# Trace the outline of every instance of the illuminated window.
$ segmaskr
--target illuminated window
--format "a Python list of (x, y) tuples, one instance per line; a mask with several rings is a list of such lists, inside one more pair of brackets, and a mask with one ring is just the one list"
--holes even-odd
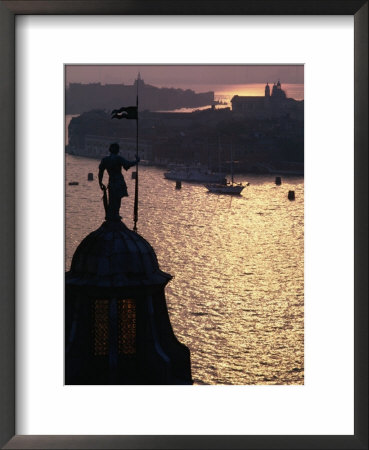
[[(117, 303), (118, 325), (118, 355), (134, 355), (136, 352), (136, 304), (134, 300), (130, 299), (120, 299)], [(94, 304), (93, 325), (93, 334), (94, 356), (107, 356), (109, 352), (109, 300), (95, 300)]]
[(118, 325), (119, 329), (118, 340), (118, 354), (132, 355), (136, 353), (136, 304), (134, 300), (130, 299), (125, 299), (118, 302), (118, 313), (119, 321)]

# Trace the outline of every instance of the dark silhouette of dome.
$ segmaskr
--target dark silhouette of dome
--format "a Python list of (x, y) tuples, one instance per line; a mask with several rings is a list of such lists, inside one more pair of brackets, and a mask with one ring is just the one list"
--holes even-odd
[(107, 220), (95, 231), (86, 236), (77, 248), (73, 257), (70, 271), (66, 273), (65, 320), (65, 376), (66, 384), (79, 385), (122, 384), (128, 385), (169, 384), (192, 384), (190, 350), (178, 341), (171, 326), (165, 298), (164, 287), (172, 277), (168, 274), (160, 270), (156, 255), (150, 244), (137, 233), (129, 229), (120, 221)]
[(66, 285), (70, 287), (85, 287), (109, 289), (146, 288), (158, 286), (164, 287), (171, 280), (172, 276), (160, 270), (156, 255), (150, 244), (140, 235), (126, 227), (122, 222), (106, 221), (96, 230), (84, 238), (76, 250), (72, 260), (70, 271), (66, 273)]

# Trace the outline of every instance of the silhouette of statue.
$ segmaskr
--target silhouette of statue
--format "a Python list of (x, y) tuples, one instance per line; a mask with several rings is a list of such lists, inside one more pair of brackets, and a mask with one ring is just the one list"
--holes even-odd
[[(106, 213), (106, 220), (119, 220), (122, 218), (119, 214), (121, 203), (121, 198), (127, 196), (128, 197), (127, 186), (121, 171), (122, 167), (126, 170), (135, 165), (140, 161), (139, 157), (134, 161), (128, 161), (118, 154), (119, 152), (119, 145), (116, 143), (111, 144), (109, 149), (110, 155), (102, 159), (99, 166), (98, 178), (100, 187), (104, 192), (104, 205)], [(106, 192), (106, 188), (102, 181), (103, 181), (104, 170), (107, 170), (109, 177), (108, 189), (109, 195), (109, 200), (107, 203), (105, 194)]]

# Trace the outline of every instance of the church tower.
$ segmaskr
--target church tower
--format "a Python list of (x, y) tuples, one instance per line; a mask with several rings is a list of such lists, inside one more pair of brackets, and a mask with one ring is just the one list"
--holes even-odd
[(139, 71), (138, 74), (137, 78), (134, 83), (135, 86), (138, 86), (138, 88), (142, 88), (145, 84), (143, 78), (142, 80), (141, 75)]
[(268, 82), (265, 87), (265, 97), (270, 97), (270, 88)]

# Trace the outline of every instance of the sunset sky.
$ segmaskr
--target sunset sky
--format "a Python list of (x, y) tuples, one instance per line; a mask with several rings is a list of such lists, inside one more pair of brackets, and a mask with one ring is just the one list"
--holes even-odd
[(157, 65), (153, 66), (145, 65), (67, 65), (66, 70), (66, 84), (73, 82), (87, 83), (98, 82), (104, 84), (117, 83), (132, 84), (139, 72), (146, 83), (156, 86), (190, 88), (196, 90), (196, 86), (207, 87), (212, 91), (212, 86), (232, 84), (261, 83), (282, 81), (281, 83), (304, 84), (304, 65), (298, 65), (196, 65)]

